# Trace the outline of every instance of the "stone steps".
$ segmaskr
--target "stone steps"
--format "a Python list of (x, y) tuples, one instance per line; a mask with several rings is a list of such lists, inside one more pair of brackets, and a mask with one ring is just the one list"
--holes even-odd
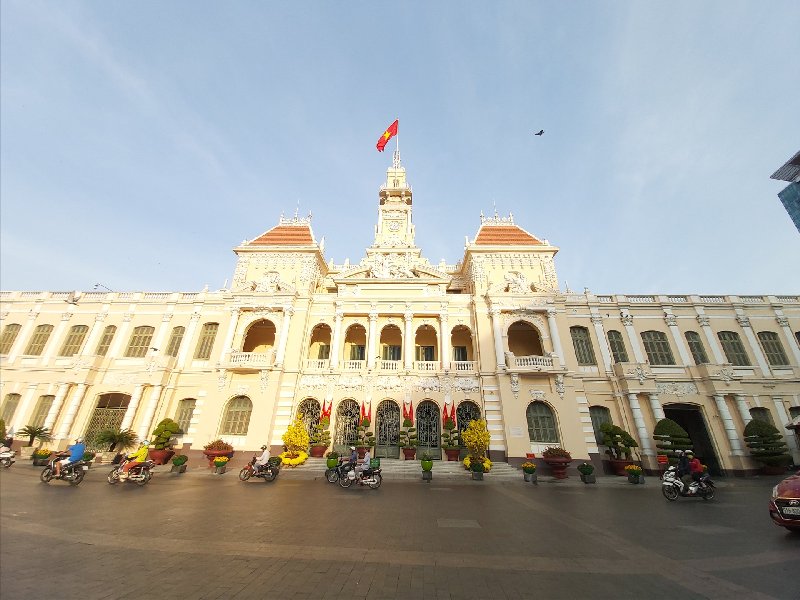
[[(421, 469), (420, 462), (416, 460), (402, 460), (381, 458), (381, 466), (383, 477), (391, 479), (421, 479)], [(326, 469), (326, 460), (322, 458), (308, 458), (304, 464), (293, 468), (283, 467), (280, 477), (285, 478), (310, 479), (324, 476)], [(459, 479), (470, 479), (470, 473), (464, 469), (461, 461), (434, 461), (432, 472), (434, 478)], [(513, 480), (522, 479), (522, 471), (503, 462), (493, 463), (491, 471), (485, 476), (494, 480)]]

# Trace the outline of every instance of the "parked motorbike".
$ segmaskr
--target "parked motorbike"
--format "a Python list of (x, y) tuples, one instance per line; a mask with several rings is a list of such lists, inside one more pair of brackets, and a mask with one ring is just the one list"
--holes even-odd
[(65, 455), (53, 455), (50, 460), (48, 465), (43, 469), (40, 475), (40, 480), (45, 483), (49, 483), (52, 479), (59, 479), (67, 481), (71, 485), (76, 485), (80, 484), (89, 468), (88, 464), (82, 460), (66, 464), (61, 466), (59, 476), (55, 477), (55, 461), (64, 459)]
[(15, 451), (8, 449), (4, 449), (0, 454), (0, 465), (5, 468), (9, 467), (15, 462), (14, 458), (16, 454)]
[[(155, 465), (155, 461), (148, 460), (143, 462), (136, 464), (128, 470), (128, 476), (124, 481), (136, 483), (138, 485), (143, 486), (147, 484), (152, 477), (152, 469)], [(108, 483), (112, 485), (123, 481), (119, 476), (122, 474), (124, 465), (131, 461), (124, 459), (112, 468), (107, 477)]]
[(339, 483), (342, 488), (349, 488), (353, 483), (357, 483), (360, 485), (366, 485), (372, 489), (376, 489), (380, 487), (382, 481), (381, 468), (376, 468), (374, 469), (366, 469), (358, 474), (355, 470), (348, 470), (345, 475), (339, 478)]
[(262, 478), (266, 482), (274, 481), (280, 472), (282, 461), (279, 457), (273, 457), (269, 459), (267, 465), (257, 469), (255, 463), (258, 458), (254, 455), (248, 465), (241, 469), (239, 473), (239, 480), (246, 481), (252, 477)]
[(353, 464), (344, 458), (340, 456), (337, 467), (326, 469), (325, 476), (326, 474), (326, 480), (330, 483), (337, 483), (341, 478), (346, 476), (346, 473), (354, 468)]
[(706, 500), (710, 500), (714, 498), (715, 494), (715, 486), (708, 473), (703, 473), (699, 481), (694, 481), (687, 487), (684, 483), (677, 475), (676, 467), (674, 465), (667, 468), (662, 477), (662, 494), (670, 501), (675, 501), (679, 496), (688, 497), (700, 497)]

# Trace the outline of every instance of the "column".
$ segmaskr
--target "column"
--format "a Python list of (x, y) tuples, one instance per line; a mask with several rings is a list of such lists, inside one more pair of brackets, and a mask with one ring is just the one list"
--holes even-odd
[(123, 418), (120, 429), (127, 429), (131, 427), (135, 418), (135, 414), (143, 392), (144, 386), (140, 384), (136, 386)]
[(48, 340), (42, 356), (43, 363), (47, 364), (49, 361), (56, 353), (57, 348), (63, 343), (64, 333), (72, 316), (72, 312), (66, 312), (61, 315), (61, 319), (59, 325), (54, 330), (52, 334)]
[(592, 314), (590, 319), (593, 324), (603, 362), (604, 368), (606, 372), (611, 371), (611, 366), (612, 362), (609, 345), (602, 324), (602, 317), (598, 314)]
[(722, 352), (717, 339), (710, 326), (709, 318), (704, 315), (698, 315), (696, 318), (702, 329), (707, 343), (710, 348), (716, 364), (725, 364), (727, 361)]
[(32, 310), (28, 313), (28, 319), (24, 326), (21, 329), (6, 359), (6, 365), (12, 364), (18, 355), (23, 351), (24, 345), (28, 343), (31, 333), (40, 312)]
[(633, 326), (633, 316), (627, 313), (627, 311), (621, 311), (621, 319), (627, 334), (629, 343), (636, 362), (642, 364), (646, 363), (647, 361), (643, 353), (637, 336)]
[(52, 430), (57, 418), (62, 405), (69, 389), (70, 385), (66, 383), (63, 383), (59, 385), (56, 395), (44, 422), (44, 427)]
[(497, 366), (497, 370), (505, 370), (506, 368), (504, 351), (502, 337), (502, 328), (501, 313), (500, 308), (492, 307), (489, 312), (491, 318), (495, 349)]
[(189, 325), (185, 333), (177, 359), (175, 368), (179, 369), (184, 367), (189, 353), (194, 341), (194, 334), (197, 328), (201, 315), (196, 312), (191, 315)]
[(147, 439), (149, 435), (153, 419), (163, 387), (162, 385), (155, 385), (152, 389), (149, 401), (146, 408), (143, 418), (137, 433), (140, 440)]
[(740, 315), (736, 318), (744, 333), (751, 347), (751, 351), (756, 358), (756, 361), (764, 376), (769, 376), (770, 371), (760, 345), (756, 339), (754, 334), (748, 317)]
[(448, 314), (444, 312), (440, 314), (440, 358), (442, 370), (449, 371), (450, 367), (450, 333), (448, 323)]
[(368, 369), (374, 369), (376, 364), (377, 330), (377, 323), (378, 313), (373, 309), (368, 316), (368, 331), (366, 355), (367, 365)]
[(630, 392), (628, 395), (629, 406), (630, 405), (636, 427), (640, 440), (643, 456), (652, 456), (653, 452), (651, 443), (639, 402), (636, 394)]
[(800, 365), (800, 346), (798, 346), (798, 342), (795, 338), (789, 324), (788, 318), (784, 316), (779, 316), (775, 319), (781, 328), (784, 334), (788, 348), (790, 349), (794, 357), (796, 365)]
[(28, 419), (28, 409), (37, 388), (37, 384), (29, 384), (16, 410), (13, 420), (13, 425), (6, 427), (16, 432), (27, 424), (25, 420)]
[(654, 393), (649, 393), (649, 399), (650, 403), (652, 412), (656, 420), (661, 420), (665, 418), (665, 416), (660, 400), (659, 395)]
[(280, 340), (276, 356), (276, 366), (282, 366), (285, 354), (291, 317), (294, 313), (294, 309), (290, 306), (285, 306), (283, 310), (283, 317), (281, 325)]
[(795, 459), (798, 449), (797, 442), (793, 430), (788, 430), (783, 426), (791, 421), (791, 420), (781, 397), (771, 397), (775, 405), (779, 420), (778, 429), (784, 437), (790, 454), (792, 454)]
[(740, 416), (744, 424), (747, 425), (752, 419), (746, 401), (745, 396), (740, 394), (736, 394), (735, 399)]
[(404, 337), (403, 344), (404, 366), (405, 370), (411, 370), (413, 367), (414, 350), (413, 321), (413, 313), (409, 311), (404, 313)]
[(548, 309), (547, 314), (549, 329), (554, 349), (554, 353), (559, 359), (562, 364), (565, 362), (556, 320), (556, 309)]
[(60, 428), (56, 439), (59, 440), (68, 439), (74, 419), (81, 402), (83, 400), (87, 385), (83, 383), (79, 383), (75, 388), (71, 399), (68, 405)]
[(92, 327), (80, 354), (80, 356), (89, 356), (94, 355), (99, 336), (104, 329), (104, 321), (108, 314), (104, 312), (96, 315), (95, 318), (95, 322)]
[(337, 369), (341, 352), (340, 344), (343, 313), (341, 303), (337, 302), (335, 310), (334, 328), (331, 345), (330, 360), (330, 369)]
[(230, 319), (223, 346), (224, 360), (230, 360), (230, 356), (233, 351), (232, 345), (238, 323), (238, 319), (240, 315), (240, 308), (235, 308), (230, 310)]
[(739, 436), (723, 395), (715, 394), (713, 397), (715, 401), (719, 415), (722, 420), (723, 424), (731, 449), (732, 455), (739, 456), (743, 456), (743, 450)]
[(664, 317), (673, 339), (675, 345), (681, 358), (682, 366), (690, 366), (694, 364), (689, 354), (688, 350), (680, 333), (675, 315), (665, 311)]
[(122, 345), (128, 341), (128, 333), (133, 315), (132, 313), (125, 313), (123, 316), (123, 324), (117, 331), (112, 342), (112, 344), (106, 356), (113, 358), (118, 358), (120, 355), (120, 349)]

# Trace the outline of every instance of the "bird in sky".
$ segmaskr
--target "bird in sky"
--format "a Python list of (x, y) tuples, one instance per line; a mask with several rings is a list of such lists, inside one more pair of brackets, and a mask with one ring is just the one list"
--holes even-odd
[(544, 134), (544, 130), (543, 129), (534, 134), (534, 135), (538, 136), (542, 136)]

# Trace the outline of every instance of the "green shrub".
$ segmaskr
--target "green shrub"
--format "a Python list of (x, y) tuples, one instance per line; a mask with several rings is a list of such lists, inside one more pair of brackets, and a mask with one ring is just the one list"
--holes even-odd
[(678, 449), (683, 451), (692, 449), (692, 443), (687, 432), (676, 422), (670, 419), (665, 418), (658, 421), (654, 429), (653, 437), (656, 441), (657, 454), (667, 456), (670, 464), (676, 464), (678, 460), (676, 452)]
[(172, 445), (172, 438), (181, 432), (180, 428), (174, 420), (166, 418), (160, 422), (152, 433), (153, 438), (151, 442), (156, 450), (162, 450), (170, 448)]
[(93, 438), (93, 443), (99, 446), (108, 446), (108, 451), (112, 452), (116, 450), (123, 451), (136, 445), (137, 441), (137, 435), (130, 429), (107, 429), (99, 432)]
[(592, 474), (594, 470), (594, 466), (588, 463), (585, 462), (583, 463), (577, 467), (577, 469), (580, 473), (584, 475), (588, 475)]
[(188, 456), (184, 455), (179, 455), (172, 458), (172, 463), (176, 466), (180, 466), (184, 464), (188, 461)]
[(744, 428), (744, 438), (753, 459), (767, 466), (787, 466), (791, 461), (791, 457), (787, 452), (787, 446), (781, 433), (772, 425), (763, 421), (753, 419)]
[(606, 453), (614, 460), (630, 460), (632, 457), (632, 448), (637, 448), (638, 444), (631, 435), (620, 427), (611, 423), (603, 423), (600, 428), (603, 438), (602, 445), (607, 447)]

